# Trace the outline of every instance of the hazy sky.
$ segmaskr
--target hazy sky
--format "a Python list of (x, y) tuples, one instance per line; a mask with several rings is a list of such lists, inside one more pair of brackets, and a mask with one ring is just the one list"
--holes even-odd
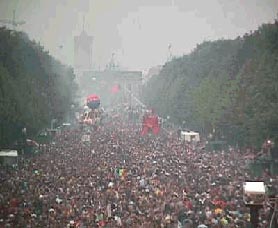
[(0, 0), (0, 19), (11, 18), (13, 9), (16, 9), (16, 19), (25, 20), (26, 24), (19, 28), (28, 33), (30, 38), (40, 42), (50, 53), (64, 63), (73, 65), (73, 37), (81, 33), (84, 15), (85, 19), (85, 29), (87, 33), (94, 36), (93, 53), (93, 64), (95, 68), (103, 68), (110, 60), (112, 53), (115, 53), (115, 59), (124, 69), (137, 70), (142, 70), (165, 62), (169, 53), (168, 47), (171, 43), (171, 50), (174, 56), (178, 56), (189, 53), (197, 44), (205, 40), (214, 40), (224, 38), (233, 38), (255, 29), (263, 23), (272, 22), (277, 18), (278, 8), (278, 0)]

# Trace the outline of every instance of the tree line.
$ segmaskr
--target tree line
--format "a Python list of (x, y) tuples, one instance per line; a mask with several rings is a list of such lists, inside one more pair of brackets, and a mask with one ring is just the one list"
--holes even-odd
[(149, 106), (154, 107), (161, 116), (170, 116), (170, 120), (179, 125), (183, 122), (188, 128), (200, 131), (205, 136), (212, 135), (215, 139), (228, 141), (231, 145), (260, 147), (266, 139), (271, 139), (277, 142), (278, 138), (278, 20), (273, 23), (262, 25), (255, 31), (233, 40), (227, 40), (207, 41), (200, 44), (190, 53), (166, 63), (158, 75), (151, 78), (143, 89), (143, 99)]
[(75, 76), (72, 68), (65, 66), (51, 56), (40, 44), (30, 40), (25, 33), (11, 30), (1, 26), (0, 31), (0, 148), (6, 147), (11, 145), (17, 140), (21, 138), (22, 129), (26, 128), (28, 137), (35, 136), (41, 129), (49, 126), (51, 119), (56, 119), (62, 121), (71, 108), (77, 87), (74, 81)]

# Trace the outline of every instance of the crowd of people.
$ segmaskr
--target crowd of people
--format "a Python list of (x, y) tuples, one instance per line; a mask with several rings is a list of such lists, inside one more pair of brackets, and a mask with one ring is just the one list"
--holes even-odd
[[(176, 136), (172, 135), (147, 136), (141, 137), (139, 129), (118, 117), (114, 117), (98, 128), (89, 132), (90, 136), (90, 141), (83, 141), (82, 136), (88, 133), (86, 129), (77, 128), (65, 131), (58, 135), (49, 146), (47, 150), (29, 159), (21, 158), (16, 169), (0, 168), (0, 227), (81, 227), (85, 228), (102, 227), (146, 228), (173, 227), (243, 228), (250, 226), (250, 212), (243, 202), (242, 185), (245, 180), (255, 180), (250, 174), (248, 166), (248, 160), (242, 158), (242, 154), (239, 150), (221, 151), (207, 151), (196, 147), (192, 149), (189, 144), (179, 140)], [(260, 227), (268, 227), (271, 215), (271, 205), (266, 203), (260, 211)], [(277, 185), (278, 179), (266, 172), (258, 179), (262, 180), (267, 184)]]

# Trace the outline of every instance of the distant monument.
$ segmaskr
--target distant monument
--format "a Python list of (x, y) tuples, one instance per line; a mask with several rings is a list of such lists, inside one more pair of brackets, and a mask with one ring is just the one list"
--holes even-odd
[(83, 17), (83, 28), (81, 33), (79, 36), (75, 36), (74, 39), (74, 65), (75, 69), (79, 71), (90, 70), (92, 69), (92, 52), (93, 40), (93, 36), (88, 35), (85, 31), (84, 28), (85, 19)]
[(130, 106), (134, 106), (140, 101), (135, 99), (140, 97), (142, 82), (142, 71), (122, 71), (118, 70), (114, 71), (109, 69), (102, 71), (84, 71), (81, 77), (80, 82), (80, 86), (85, 94), (89, 94), (93, 92), (97, 94), (101, 97), (103, 104), (109, 105), (117, 101), (126, 103)]

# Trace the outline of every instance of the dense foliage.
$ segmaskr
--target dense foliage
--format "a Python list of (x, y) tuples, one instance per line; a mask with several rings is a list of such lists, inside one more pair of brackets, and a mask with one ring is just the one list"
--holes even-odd
[(165, 65), (158, 76), (151, 78), (143, 92), (145, 102), (156, 109), (160, 115), (165, 116), (169, 115), (171, 120), (178, 124), (185, 122), (188, 128), (201, 131), (206, 136), (211, 134), (218, 139), (224, 139), (233, 144), (253, 146), (259, 146), (268, 138), (277, 140), (278, 132), (278, 20), (273, 24), (264, 24), (256, 31), (233, 40), (220, 40), (212, 42), (205, 42), (197, 46), (193, 52), (180, 58), (173, 59)]
[(76, 86), (74, 83), (74, 74), (72, 69), (63, 65), (52, 57), (38, 44), (29, 40), (26, 34), (19, 32), (12, 31), (2, 27), (0, 30), (0, 147), (8, 146), (16, 140), (20, 138), (22, 128), (26, 127), (28, 137), (36, 134), (40, 129), (49, 125), (52, 118), (60, 120), (64, 118), (66, 113), (70, 110)]

